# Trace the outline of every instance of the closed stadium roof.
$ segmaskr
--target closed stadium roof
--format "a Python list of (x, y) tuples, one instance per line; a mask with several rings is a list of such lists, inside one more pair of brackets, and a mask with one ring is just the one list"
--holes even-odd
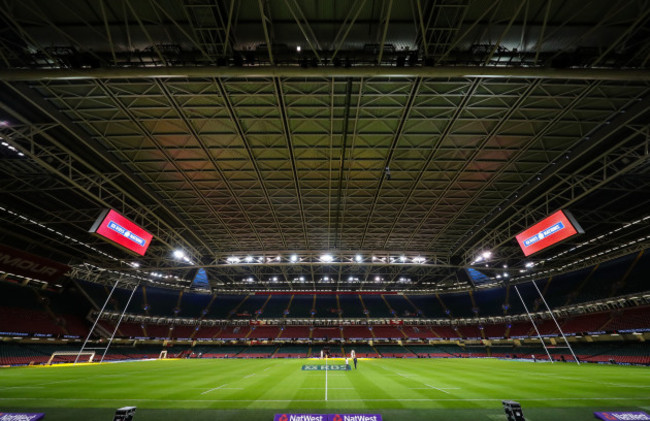
[[(211, 287), (226, 290), (450, 290), (476, 286), (464, 269), (472, 267), (486, 276), (479, 285), (515, 282), (566, 272), (648, 248), (650, 241), (650, 164), (648, 160), (650, 108), (650, 12), (645, 1), (608, 2), (367, 0), (301, 1), (228, 0), (104, 1), (59, 0), (46, 2), (7, 1), (0, 12), (0, 242), (72, 265), (72, 276), (102, 282), (153, 282), (188, 288), (199, 266), (206, 269)], [(156, 236), (145, 257), (134, 257), (87, 233), (104, 208), (115, 208)], [(526, 259), (513, 236), (559, 209), (570, 209), (586, 233)]]

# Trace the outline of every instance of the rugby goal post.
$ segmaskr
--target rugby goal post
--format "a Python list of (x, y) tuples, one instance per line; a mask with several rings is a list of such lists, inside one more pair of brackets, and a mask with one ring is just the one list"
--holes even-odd
[(89, 356), (87, 362), (92, 362), (95, 356), (95, 352), (93, 351), (77, 352), (79, 351), (60, 351), (56, 352), (53, 352), (48, 360), (47, 365), (51, 365), (53, 360), (58, 356), (73, 356), (81, 358), (81, 356)]
[(164, 350), (160, 352), (159, 359), (166, 359), (167, 357), (167, 352), (168, 351)]

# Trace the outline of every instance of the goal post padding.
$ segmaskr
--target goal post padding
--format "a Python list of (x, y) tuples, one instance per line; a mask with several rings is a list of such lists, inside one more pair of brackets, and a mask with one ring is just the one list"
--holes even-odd
[(164, 350), (160, 352), (159, 359), (166, 359), (167, 357), (167, 352), (168, 351)]
[[(85, 362), (92, 362), (96, 354), (94, 351), (89, 351), (80, 353), (76, 351), (60, 351), (56, 352), (53, 352), (48, 360), (47, 365), (51, 365), (53, 360), (58, 356), (72, 356), (76, 357), (78, 354), (80, 357), (80, 361), (83, 360)], [(82, 356), (88, 356), (87, 361)]]

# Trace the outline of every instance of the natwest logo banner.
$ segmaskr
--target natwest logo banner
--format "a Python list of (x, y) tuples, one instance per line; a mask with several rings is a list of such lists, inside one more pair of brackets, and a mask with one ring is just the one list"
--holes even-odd
[(646, 420), (650, 420), (650, 416), (646, 413), (642, 411), (637, 411), (635, 412), (594, 412), (594, 416), (599, 419), (606, 421), (627, 421)]
[(89, 232), (98, 234), (101, 237), (119, 245), (130, 251), (142, 256), (145, 254), (154, 236), (144, 229), (116, 211), (111, 209), (106, 209), (100, 215), (91, 228)]
[(517, 235), (516, 238), (525, 256), (531, 255), (579, 233), (585, 233), (570, 212), (565, 210), (560, 210)]
[(382, 416), (379, 414), (288, 414), (275, 414), (274, 421), (382, 421)]
[(328, 421), (328, 415), (322, 414), (275, 414), (274, 421)]
[(4, 413), (0, 412), (0, 421), (36, 421), (44, 418), (45, 414), (43, 413)]
[(328, 416), (330, 417), (328, 421), (382, 421), (382, 416), (379, 414), (333, 414)]
[(10, 273), (49, 282), (55, 282), (69, 270), (69, 266), (57, 262), (8, 247), (0, 245), (0, 270)]

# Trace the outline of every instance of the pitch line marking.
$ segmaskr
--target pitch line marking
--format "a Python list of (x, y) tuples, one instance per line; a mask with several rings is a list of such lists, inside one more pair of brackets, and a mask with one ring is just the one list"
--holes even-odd
[(244, 379), (251, 377), (256, 375), (256, 373), (253, 373), (249, 375), (244, 377)]
[(442, 389), (426, 384), (425, 385), (433, 389), (435, 389), (444, 393), (448, 394), (451, 392), (448, 392)]
[(327, 356), (325, 359), (325, 401), (329, 400), (328, 399), (328, 369)]
[(210, 392), (216, 390), (223, 388), (225, 386), (227, 386), (227, 384), (224, 384), (224, 385), (211, 389), (201, 393), (202, 395)]
[[(439, 388), (420, 382), (423, 384), (426, 386), (427, 386), (432, 389), (435, 389), (444, 393), (449, 394), (451, 393), (446, 391), (447, 390), (456, 389), (460, 389), (453, 387)], [(398, 375), (405, 378), (409, 378), (410, 379), (409, 377), (400, 373), (395, 373)]]
[[(115, 401), (119, 402), (130, 401), (177, 402), (206, 402), (206, 399), (163, 399), (141, 398), (105, 398), (101, 399), (93, 398), (56, 398), (14, 397), (8, 398), (0, 397), (0, 401), (13, 400), (34, 400), (41, 401), (44, 399), (50, 399), (62, 401)], [(378, 402), (401, 401), (439, 402), (452, 401), (474, 401), (501, 402), (503, 398), (452, 398), (432, 399), (422, 398), (420, 399), (412, 398), (406, 399), (335, 399), (330, 401), (335, 402), (362, 402), (367, 401)], [(646, 396), (640, 397), (578, 397), (574, 398), (558, 397), (532, 398), (520, 398), (516, 397), (512, 400), (525, 401), (537, 401), (560, 400), (564, 401), (579, 400), (603, 400), (608, 401), (617, 400), (634, 401), (632, 400), (650, 401), (650, 397)], [(259, 399), (251, 400), (223, 399), (216, 399), (212, 401), (227, 402), (321, 402), (323, 401), (319, 399), (307, 399), (263, 400)]]

